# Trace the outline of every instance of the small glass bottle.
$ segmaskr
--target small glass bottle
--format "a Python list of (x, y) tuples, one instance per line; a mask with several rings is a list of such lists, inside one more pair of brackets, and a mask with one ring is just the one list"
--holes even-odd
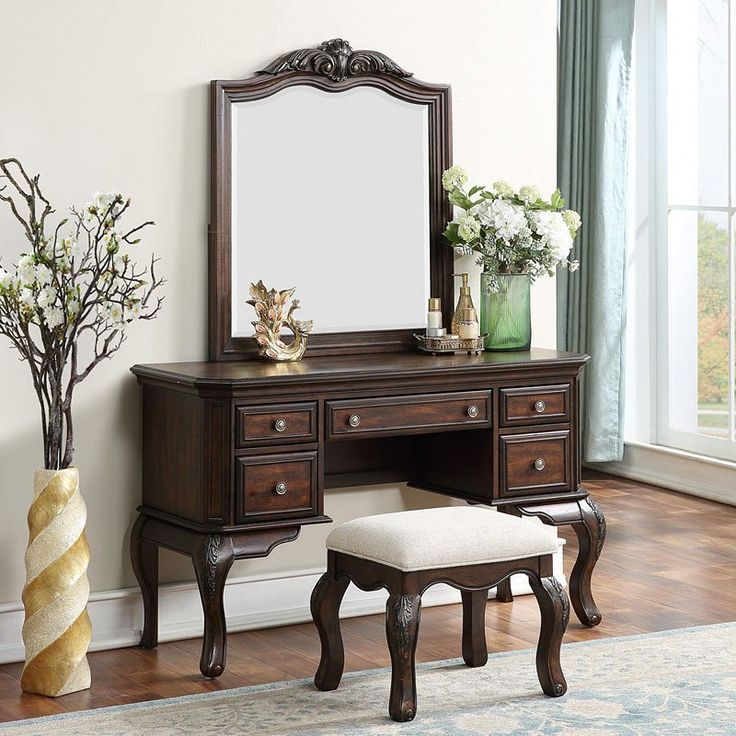
[(458, 326), (458, 335), (461, 340), (475, 339), (479, 337), (479, 324), (476, 311), (473, 307), (467, 307), (462, 309)]
[(441, 299), (437, 298), (430, 298), (428, 301), (427, 324), (427, 336), (441, 336), (444, 332), (442, 325)]

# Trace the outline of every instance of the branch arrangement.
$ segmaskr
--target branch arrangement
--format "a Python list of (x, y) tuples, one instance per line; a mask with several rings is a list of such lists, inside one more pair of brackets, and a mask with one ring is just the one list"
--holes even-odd
[(12, 269), (7, 271), (0, 263), (0, 334), (7, 336), (22, 360), (28, 364), (41, 410), (45, 469), (68, 468), (73, 461), (74, 441), (72, 402), (75, 389), (97, 365), (118, 351), (126, 338), (126, 329), (133, 321), (153, 319), (161, 309), (163, 299), (155, 293), (165, 281), (156, 274), (157, 259), (154, 255), (146, 266), (139, 266), (127, 252), (140, 242), (138, 235), (154, 222), (147, 222), (128, 229), (121, 223), (131, 202), (120, 194), (98, 194), (81, 210), (71, 208), (69, 216), (51, 229), (47, 219), (55, 212), (39, 187), (39, 176), (29, 176), (17, 158), (0, 159), (0, 201), (7, 203), (30, 244), (30, 250), (22, 254)]

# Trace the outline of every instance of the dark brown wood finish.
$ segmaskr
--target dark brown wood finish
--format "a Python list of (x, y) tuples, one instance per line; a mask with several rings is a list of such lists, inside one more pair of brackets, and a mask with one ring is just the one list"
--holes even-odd
[(564, 384), (555, 386), (543, 386), (501, 389), (501, 415), (500, 420), (502, 426), (512, 426), (521, 424), (551, 422), (565, 422), (570, 421), (570, 384)]
[(469, 667), (483, 666), (488, 659), (485, 635), (485, 611), (488, 589), (506, 581), (515, 573), (526, 573), (539, 605), (542, 622), (539, 635), (536, 658), (538, 677), (544, 693), (557, 698), (566, 692), (567, 686), (560, 665), (560, 647), (569, 618), (569, 601), (564, 589), (552, 573), (552, 556), (548, 555), (500, 562), (405, 572), (376, 562), (329, 550), (327, 570), (316, 585), (311, 598), (312, 615), (321, 640), (321, 658), (314, 681), (317, 689), (335, 690), (343, 673), (344, 653), (338, 610), (349, 581), (364, 590), (385, 589), (390, 593), (386, 604), (386, 636), (391, 659), (391, 688), (389, 702), (389, 717), (401, 723), (415, 718), (417, 705), (415, 661), (421, 612), (421, 595), (434, 584), (447, 583), (461, 590), (463, 605), (462, 651), (464, 660)]
[[(477, 503), (494, 505), (509, 513), (537, 516), (550, 525), (571, 525), (580, 539), (580, 553), (570, 580), (573, 607), (584, 624), (599, 624), (601, 614), (592, 597), (591, 576), (605, 537), (605, 519), (580, 482), (577, 403), (578, 381), (586, 356), (534, 349), (528, 353), (440, 356), (406, 353), (308, 358), (292, 365), (255, 361), (134, 366), (133, 371), (144, 388), (144, 479), (142, 515), (132, 534), (133, 562), (147, 602), (143, 644), (155, 647), (156, 544), (193, 556), (201, 588), (212, 585), (212, 594), (202, 596), (210, 633), (205, 639), (202, 672), (216, 675), (224, 659), (224, 620), (220, 590), (233, 558), (267, 555), (270, 544), (294, 539), (303, 524), (329, 522), (323, 511), (324, 488), (407, 481), (414, 486)], [(548, 396), (554, 409), (559, 396), (564, 396), (564, 422), (531, 414), (525, 425), (503, 426), (510, 396), (523, 396), (525, 403), (536, 396)], [(281, 417), (299, 436), (277, 439), (275, 424)], [(202, 568), (204, 550), (212, 552), (213, 568)], [(502, 582), (502, 597), (512, 598)], [(219, 539), (217, 555), (213, 551), (214, 539)]]
[(236, 420), (238, 431), (237, 441), (238, 447), (259, 446), (269, 444), (285, 444), (297, 442), (313, 442), (317, 440), (316, 402), (301, 404), (254, 406), (237, 406), (236, 411)]
[[(442, 237), (445, 225), (452, 217), (452, 208), (442, 187), (441, 176), (452, 162), (451, 95), (450, 86), (421, 82), (382, 54), (372, 51), (353, 51), (345, 41), (334, 39), (314, 49), (304, 49), (284, 55), (253, 77), (240, 80), (216, 80), (211, 83), (211, 220), (209, 231), (209, 351), (212, 361), (237, 360), (258, 355), (254, 338), (232, 336), (232, 237), (231, 218), (232, 180), (231, 107), (233, 103), (261, 100), (291, 86), (304, 85), (332, 93), (339, 93), (360, 86), (370, 86), (408, 103), (425, 106), (428, 114), (429, 238), (430, 287), (432, 295), (442, 297), (444, 319), (449, 325), (453, 306), (452, 251)], [(373, 331), (314, 334), (309, 338), (309, 350), (312, 355), (393, 352), (410, 349), (414, 344), (412, 330), (378, 329)]]
[(327, 440), (369, 435), (389, 435), (429, 433), (450, 429), (489, 427), (490, 403), (491, 397), (490, 392), (465, 392), (454, 394), (435, 394), (416, 396), (326, 402), (327, 421)]

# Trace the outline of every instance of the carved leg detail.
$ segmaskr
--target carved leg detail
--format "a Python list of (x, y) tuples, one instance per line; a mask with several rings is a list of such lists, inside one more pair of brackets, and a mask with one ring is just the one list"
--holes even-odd
[(421, 599), (419, 595), (398, 595), (390, 594), (386, 606), (386, 635), (392, 663), (392, 673), (389, 714), (394, 721), (403, 722), (412, 720), (416, 713), (415, 656), (421, 611)]
[(461, 593), (463, 608), (462, 655), (467, 667), (479, 667), (486, 664), (488, 657), (485, 632), (485, 613), (488, 590), (470, 591), (463, 590)]
[(560, 651), (562, 639), (569, 620), (569, 601), (565, 590), (556, 578), (552, 577), (539, 578), (535, 575), (529, 575), (531, 586), (539, 604), (541, 615), (541, 624), (536, 657), (536, 664), (539, 681), (545, 694), (552, 697), (559, 697), (567, 691), (567, 685), (560, 664)]
[(155, 648), (158, 643), (158, 545), (143, 537), (142, 531), (149, 518), (144, 515), (140, 514), (132, 527), (130, 541), (130, 550), (132, 566), (141, 590), (144, 609), (144, 622), (140, 645), (145, 648)]
[(513, 602), (513, 595), (511, 589), (511, 576), (497, 586), (496, 593), (496, 601), (507, 603)]
[(606, 522), (602, 511), (594, 499), (590, 496), (578, 502), (582, 520), (572, 524), (579, 543), (579, 552), (570, 577), (570, 596), (572, 604), (579, 619), (586, 626), (596, 626), (601, 622), (602, 616), (593, 598), (591, 587), (591, 579), (593, 570), (602, 550), (606, 534)]
[(224, 586), (234, 559), (233, 543), (230, 537), (211, 534), (195, 547), (192, 556), (193, 564), (198, 582), (204, 615), (204, 638), (200, 663), (200, 670), (205, 677), (217, 677), (224, 671), (226, 656), (226, 622), (223, 601)]
[(324, 691), (337, 689), (342, 676), (344, 667), (344, 649), (339, 620), (339, 610), (342, 599), (349, 583), (347, 578), (335, 578), (332, 572), (328, 571), (318, 581), (311, 595), (311, 613), (320, 637), (321, 647), (321, 660), (314, 681), (317, 688)]

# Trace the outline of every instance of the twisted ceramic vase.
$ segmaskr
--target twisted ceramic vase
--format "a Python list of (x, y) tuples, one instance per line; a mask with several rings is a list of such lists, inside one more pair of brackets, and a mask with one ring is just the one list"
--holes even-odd
[(86, 607), (89, 593), (87, 573), (89, 550), (85, 534), (86, 507), (79, 491), (79, 476), (76, 468), (56, 471), (37, 470), (34, 478), (35, 498), (28, 514), (29, 542), (25, 557), (26, 583), (23, 592), (25, 615), (23, 630), (26, 658), (20, 685), (24, 691), (51, 696), (58, 696), (88, 688), (90, 684), (90, 672), (86, 655), (91, 636), (91, 625)]

